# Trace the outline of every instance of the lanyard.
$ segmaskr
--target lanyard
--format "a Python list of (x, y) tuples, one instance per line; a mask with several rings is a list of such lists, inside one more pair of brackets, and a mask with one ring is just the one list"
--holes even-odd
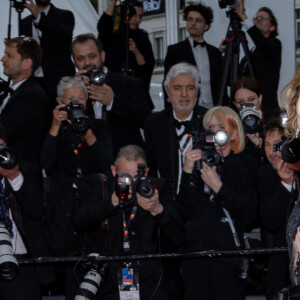
[(180, 152), (180, 156), (181, 166), (183, 169), (183, 153), (187, 146), (189, 142), (192, 137), (192, 134), (188, 134), (182, 147), (180, 147), (180, 142), (181, 138), (179, 139), (178, 140), (178, 148)]
[(124, 211), (123, 212), (123, 248), (125, 252), (128, 252), (130, 249), (129, 237), (128, 232), (128, 228), (130, 224), (131, 224), (134, 219), (136, 215), (137, 210), (137, 206), (134, 206), (132, 210), (127, 224)]

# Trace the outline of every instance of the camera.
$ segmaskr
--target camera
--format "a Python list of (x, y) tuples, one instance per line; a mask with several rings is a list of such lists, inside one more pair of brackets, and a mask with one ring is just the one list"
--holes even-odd
[(282, 158), (285, 162), (293, 164), (294, 163), (296, 163), (300, 161), (300, 140), (299, 138), (295, 138), (297, 139), (283, 141), (285, 142), (281, 145), (281, 154)]
[(25, 8), (24, 5), (25, 3), (26, 5), (26, 0), (14, 0), (10, 3), (12, 3), (11, 6), (15, 8), (17, 12), (23, 12), (24, 8)]
[(135, 7), (137, 2), (137, 0), (124, 0), (126, 1), (122, 1), (120, 5), (121, 9), (121, 18), (126, 22), (124, 23), (129, 23), (131, 19), (136, 13)]
[[(142, 196), (146, 198), (150, 198), (154, 195), (155, 189), (151, 179), (145, 176), (145, 164), (138, 164), (138, 173), (133, 179), (129, 174), (125, 173), (117, 173), (115, 179), (115, 192), (119, 199), (119, 207), (123, 207), (131, 205), (137, 205), (136, 193), (138, 193)], [(129, 194), (129, 190), (130, 186), (132, 189), (132, 194), (131, 198), (128, 198)]]
[[(222, 146), (226, 144), (228, 140), (228, 136), (226, 132), (221, 130), (214, 133), (211, 131), (197, 132), (199, 131), (192, 131), (193, 150), (194, 149), (198, 149), (202, 150), (202, 161), (206, 162), (210, 167), (215, 166), (216, 166), (220, 163), (222, 159), (220, 155), (216, 150), (215, 148), (215, 144)], [(201, 165), (199, 160), (196, 164), (196, 170), (201, 170)]]
[(218, 0), (219, 2), (219, 6), (221, 9), (226, 8), (226, 7), (235, 5), (236, 1), (234, 0)]
[(83, 265), (82, 266), (84, 270), (88, 270), (85, 274), (84, 278), (83, 279), (80, 284), (79, 288), (75, 297), (74, 300), (90, 300), (94, 299), (100, 285), (102, 278), (104, 275), (104, 264), (101, 264), (94, 259), (98, 256), (98, 254), (94, 254), (92, 255), (91, 256), (91, 260), (90, 260)]
[(285, 141), (286, 141), (286, 137), (284, 136), (282, 136), (281, 141), (276, 144), (273, 145), (272, 150), (273, 152), (277, 152), (278, 151), (282, 152), (282, 148)]
[(256, 109), (253, 103), (244, 103), (239, 110), (239, 115), (242, 123), (246, 132), (250, 134), (255, 133), (259, 131), (261, 127), (261, 112), (257, 110)]
[(16, 151), (12, 148), (6, 146), (2, 144), (0, 144), (0, 167), (4, 168), (5, 169), (11, 169), (15, 167), (18, 164), (17, 155)]
[(85, 134), (88, 129), (90, 125), (89, 119), (86, 113), (86, 112), (85, 108), (83, 104), (79, 103), (75, 100), (71, 100), (69, 104), (68, 104), (64, 107), (60, 108), (60, 111), (66, 111), (68, 114), (68, 118), (71, 122), (72, 127), (75, 132), (79, 134)]
[(16, 259), (13, 255), (12, 241), (11, 240), (10, 235), (4, 222), (0, 220), (0, 276), (2, 279), (9, 280), (16, 278), (18, 274), (19, 269), (17, 260)]
[(82, 75), (89, 77), (90, 81), (91, 84), (100, 85), (104, 84), (106, 80), (106, 73), (96, 68), (93, 68), (84, 74)]

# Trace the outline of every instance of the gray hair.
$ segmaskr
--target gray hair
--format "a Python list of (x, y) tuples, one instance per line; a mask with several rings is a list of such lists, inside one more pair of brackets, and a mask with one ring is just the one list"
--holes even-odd
[(76, 86), (80, 88), (84, 91), (86, 98), (88, 97), (88, 92), (86, 86), (83, 81), (81, 76), (76, 76), (78, 77), (72, 76), (63, 76), (59, 82), (57, 88), (57, 96), (62, 99), (64, 94), (65, 90), (74, 86)]
[(190, 76), (190, 77), (194, 78), (197, 91), (198, 89), (199, 91), (200, 83), (200, 76), (198, 70), (195, 66), (185, 62), (181, 62), (183, 63), (179, 63), (172, 66), (166, 76), (164, 83), (164, 87), (168, 89), (170, 88), (170, 82), (171, 80), (179, 75), (185, 74)]
[(143, 149), (140, 147), (139, 146), (130, 144), (130, 145), (125, 146), (120, 149), (115, 160), (114, 166), (116, 167), (119, 159), (121, 158), (125, 158), (128, 161), (136, 161), (140, 159), (144, 160), (145, 162), (146, 167), (147, 165), (147, 160), (146, 155)]

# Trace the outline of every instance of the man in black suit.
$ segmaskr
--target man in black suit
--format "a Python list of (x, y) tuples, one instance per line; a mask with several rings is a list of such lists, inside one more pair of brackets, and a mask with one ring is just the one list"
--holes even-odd
[(45, 90), (49, 98), (50, 102), (49, 113), (52, 113), (53, 108), (56, 106), (56, 88), (60, 78), (63, 76), (74, 74), (74, 66), (71, 60), (70, 48), (72, 41), (72, 36), (75, 22), (73, 13), (71, 11), (59, 9), (52, 4), (50, 0), (36, 0), (34, 4), (33, 0), (32, 0), (28, 0), (24, 5), (32, 14), (21, 20), (20, 27), (20, 34), (33, 37), (41, 46), (43, 53), (43, 58), (41, 67), (35, 74), (39, 82)]
[[(43, 203), (41, 200), (41, 189), (39, 189), (39, 182), (34, 181), (36, 178), (32, 172), (33, 163), (23, 162), (17, 165), (12, 168), (7, 169), (0, 166), (1, 185), (5, 185), (5, 194), (9, 200), (7, 208), (10, 221), (8, 228), (13, 234), (11, 238), (12, 248), (12, 253), (17, 259), (49, 256), (48, 250), (43, 236), (41, 223), (43, 215)], [(51, 267), (26, 265), (21, 265), (19, 268), (19, 274), (14, 278), (10, 280), (4, 280), (0, 277), (0, 298), (4, 300), (6, 299), (15, 300), (21, 299), (28, 300), (41, 300), (41, 285), (47, 285), (53, 281), (54, 277), (53, 269)]]
[[(72, 45), (72, 53), (75, 65), (79, 71), (76, 74), (77, 76), (82, 75), (87, 86), (89, 97), (88, 108), (93, 115), (97, 118), (106, 118), (111, 128), (114, 150), (115, 155), (121, 147), (130, 144), (138, 145), (144, 148), (144, 141), (141, 135), (140, 130), (144, 125), (145, 118), (149, 115), (151, 111), (148, 105), (146, 96), (143, 87), (142, 81), (138, 79), (111, 72), (104, 67), (105, 53), (102, 49), (101, 41), (96, 39), (92, 34), (84, 34), (76, 37)], [(90, 82), (90, 77), (84, 74), (94, 68), (105, 73), (105, 82), (99, 85)]]
[(39, 160), (39, 154), (45, 125), (45, 121), (47, 110), (48, 100), (46, 95), (42, 88), (37, 84), (32, 75), (36, 69), (40, 66), (42, 54), (41, 49), (37, 42), (33, 38), (25, 37), (18, 37), (12, 39), (7, 42), (4, 54), (1, 59), (4, 69), (4, 73), (11, 81), (10, 86), (10, 90), (6, 97), (0, 105), (0, 122), (4, 129), (8, 144), (16, 150), (21, 160), (29, 161), (37, 164)]
[(198, 104), (207, 108), (210, 108), (217, 104), (218, 98), (218, 93), (220, 86), (222, 74), (221, 70), (222, 62), (222, 56), (220, 51), (215, 47), (209, 44), (204, 41), (204, 35), (209, 29), (213, 19), (213, 12), (211, 8), (199, 3), (198, 4), (192, 3), (184, 9), (183, 13), (189, 35), (185, 40), (173, 45), (169, 45), (164, 63), (165, 73), (165, 77), (171, 67), (175, 64), (181, 62), (187, 62), (197, 67), (200, 75), (201, 84), (201, 93), (199, 99)]
[[(278, 100), (277, 93), (280, 75), (282, 44), (276, 37), (278, 34), (277, 28), (278, 26), (277, 21), (272, 11), (267, 7), (261, 7), (253, 18), (253, 21), (247, 17), (244, 5), (243, 0), (237, 0), (239, 5), (235, 6), (235, 10), (239, 17), (241, 18), (243, 27), (245, 28), (253, 41), (255, 45), (255, 49), (249, 53), (255, 77), (259, 82), (262, 87), (263, 96), (262, 105), (266, 122), (274, 117), (279, 116), (280, 112), (278, 104)], [(241, 71), (243, 76), (249, 76), (249, 71), (245, 58), (241, 62)]]
[(187, 63), (180, 63), (171, 67), (164, 82), (165, 89), (171, 102), (172, 106), (167, 108), (148, 117), (145, 124), (145, 136), (147, 147), (147, 153), (151, 176), (157, 176), (158, 171), (160, 176), (166, 178), (175, 189), (179, 186), (184, 158), (185, 151), (192, 145), (192, 140), (191, 136), (192, 130), (203, 131), (202, 119), (206, 111), (204, 107), (196, 105), (198, 97), (199, 87), (199, 74), (196, 67)]
[[(269, 162), (260, 168), (257, 175), (257, 180), (260, 204), (261, 233), (263, 246), (271, 248), (276, 247), (286, 247), (286, 229), (288, 217), (293, 208), (295, 199), (297, 201), (297, 196), (293, 198), (293, 186), (294, 178), (293, 171), (288, 168), (287, 164), (281, 159), (281, 153), (274, 145), (280, 142), (284, 132), (283, 128), (275, 121), (269, 121), (264, 128), (264, 140), (266, 156)], [(286, 286), (290, 285), (289, 274), (289, 265), (288, 254), (283, 255), (276, 255), (268, 257), (268, 272), (265, 278), (265, 283), (267, 299), (273, 299), (277, 292)]]

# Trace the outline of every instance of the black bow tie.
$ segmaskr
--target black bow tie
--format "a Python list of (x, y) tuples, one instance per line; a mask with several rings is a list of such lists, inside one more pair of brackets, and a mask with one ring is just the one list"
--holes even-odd
[(191, 126), (191, 121), (181, 121), (183, 122), (176, 120), (178, 119), (174, 119), (174, 126), (178, 129), (180, 129), (183, 125), (185, 129), (185, 131), (188, 131)]
[(200, 42), (196, 42), (198, 41), (193, 40), (193, 47), (195, 47), (199, 45), (201, 45), (203, 48), (206, 44), (206, 42), (204, 41)]

